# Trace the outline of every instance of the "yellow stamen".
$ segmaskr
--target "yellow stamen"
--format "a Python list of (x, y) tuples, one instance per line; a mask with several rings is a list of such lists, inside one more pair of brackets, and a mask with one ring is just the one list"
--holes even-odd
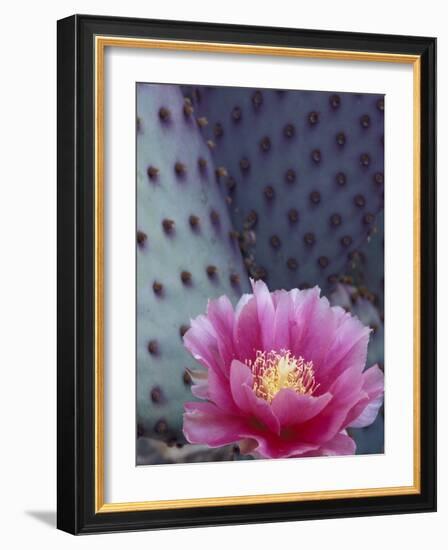
[(289, 388), (300, 394), (312, 395), (319, 385), (315, 382), (313, 365), (312, 361), (306, 362), (300, 355), (297, 359), (289, 350), (281, 350), (280, 353), (273, 351), (267, 352), (261, 351), (257, 351), (255, 361), (247, 360), (246, 363), (251, 369), (253, 374), (253, 389), (256, 395), (264, 399), (270, 403), (277, 393), (284, 388)]

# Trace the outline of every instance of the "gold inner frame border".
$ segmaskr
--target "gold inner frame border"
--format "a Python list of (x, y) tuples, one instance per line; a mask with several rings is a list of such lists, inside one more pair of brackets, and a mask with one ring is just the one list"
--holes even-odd
[[(321, 500), (420, 494), (421, 471), (420, 378), (420, 323), (421, 221), (420, 217), (421, 155), (420, 133), (421, 119), (421, 56), (400, 54), (253, 45), (187, 41), (132, 38), (113, 36), (96, 36), (94, 41), (95, 81), (95, 172), (94, 176), (95, 194), (95, 260), (94, 290), (95, 294), (94, 380), (95, 418), (95, 457), (94, 461), (95, 497), (94, 508), (96, 513), (123, 512), (269, 503), (298, 502)], [(397, 63), (413, 65), (413, 267), (413, 289), (414, 313), (413, 336), (413, 485), (373, 488), (251, 495), (132, 502), (106, 503), (104, 499), (104, 283), (104, 60), (106, 47), (136, 48), (215, 53), (224, 53), (295, 57), (318, 59)]]

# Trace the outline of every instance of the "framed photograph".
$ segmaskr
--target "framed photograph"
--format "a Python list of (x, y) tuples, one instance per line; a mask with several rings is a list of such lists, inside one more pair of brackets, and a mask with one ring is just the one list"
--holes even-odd
[(434, 38), (394, 36), (76, 15), (58, 22), (58, 527), (72, 534), (432, 511), (436, 508), (436, 384), (435, 107), (436, 42)]

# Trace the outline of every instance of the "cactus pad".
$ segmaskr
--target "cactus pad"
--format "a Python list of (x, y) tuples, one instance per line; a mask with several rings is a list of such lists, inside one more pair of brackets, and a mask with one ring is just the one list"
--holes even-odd
[(215, 167), (209, 150), (200, 133), (198, 122), (192, 114), (178, 87), (142, 84), (137, 84), (137, 220), (136, 237), (137, 259), (137, 412), (138, 434), (173, 442), (183, 442), (182, 419), (184, 402), (192, 399), (187, 368), (197, 368), (197, 364), (185, 350), (182, 339), (191, 319), (204, 311), (208, 299), (225, 294), (234, 302), (248, 286), (248, 280), (237, 244), (230, 234), (232, 228), (227, 210), (216, 183)]

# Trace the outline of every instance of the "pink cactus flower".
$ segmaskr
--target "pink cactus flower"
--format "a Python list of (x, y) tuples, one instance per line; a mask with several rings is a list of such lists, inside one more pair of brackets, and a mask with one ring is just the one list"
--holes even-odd
[(384, 383), (383, 373), (377, 365), (365, 368), (370, 329), (340, 307), (332, 307), (317, 287), (307, 290), (276, 291), (271, 294), (264, 282), (252, 282), (253, 294), (243, 295), (234, 310), (227, 296), (209, 301), (206, 315), (197, 316), (184, 336), (184, 345), (204, 369), (192, 371), (192, 393), (203, 401), (185, 403), (183, 430), (189, 443), (215, 447), (238, 442), (241, 452), (260, 458), (276, 458), (355, 454), (356, 444), (346, 431), (347, 427), (365, 427), (373, 422), (383, 401)]

